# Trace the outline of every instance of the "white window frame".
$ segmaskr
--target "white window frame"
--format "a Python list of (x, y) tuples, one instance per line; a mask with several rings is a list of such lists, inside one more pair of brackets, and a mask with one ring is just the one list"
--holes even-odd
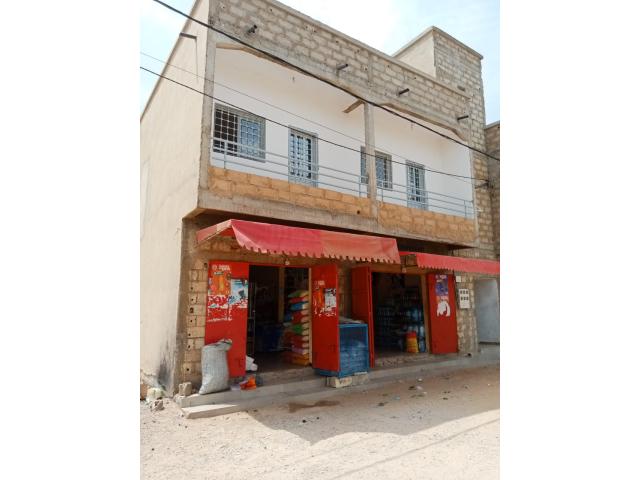
[[(227, 144), (226, 155), (235, 156), (257, 161), (265, 161), (266, 127), (265, 119), (256, 115), (231, 107), (225, 105), (215, 104), (213, 124), (214, 139), (214, 152), (224, 153), (224, 147), (220, 144), (225, 140), (216, 140), (215, 131), (216, 132), (218, 112), (225, 112), (229, 115), (234, 115), (237, 121), (235, 128), (235, 140), (226, 140), (233, 143)], [(249, 122), (258, 126), (259, 130), (259, 145), (242, 143), (242, 122)]]
[[(376, 175), (376, 179), (377, 188), (388, 190), (393, 190), (393, 167), (392, 156), (389, 154), (375, 150), (376, 162), (376, 174), (379, 173), (378, 162), (384, 162), (383, 168), (385, 172), (389, 174), (383, 179)], [(367, 165), (365, 151), (365, 147), (361, 145), (361, 169), (360, 182), (364, 184), (368, 184), (368, 178)]]
[[(288, 134), (288, 176), (290, 182), (305, 184), (317, 187), (318, 185), (318, 174), (319, 166), (318, 157), (317, 134), (313, 133), (294, 127), (290, 126)], [(311, 146), (310, 152), (311, 156), (309, 163), (310, 169), (310, 178), (296, 174), (296, 170), (303, 171), (299, 166), (295, 165), (296, 159), (293, 158), (292, 153), (292, 142), (294, 136), (300, 137), (304, 139), (310, 140)], [(305, 160), (296, 160), (299, 162)]]
[[(424, 165), (414, 162), (406, 161), (407, 203), (408, 207), (426, 209), (427, 207), (426, 176)], [(418, 177), (423, 183), (422, 187), (417, 187), (411, 183), (411, 169), (416, 170)], [(417, 189), (421, 189), (422, 193), (418, 193)], [(417, 197), (420, 199), (411, 199), (412, 195), (414, 198)]]

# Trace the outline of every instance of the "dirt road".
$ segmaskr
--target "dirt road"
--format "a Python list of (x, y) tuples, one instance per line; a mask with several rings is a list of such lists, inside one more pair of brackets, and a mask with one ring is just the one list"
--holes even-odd
[(164, 411), (152, 412), (141, 402), (141, 471), (143, 479), (295, 479), (448, 479), (497, 479), (499, 467), (499, 367), (484, 367), (423, 379), (422, 383), (415, 378), (375, 390), (336, 397), (314, 406), (295, 404), (276, 406), (208, 419), (184, 420), (175, 404), (166, 399)]

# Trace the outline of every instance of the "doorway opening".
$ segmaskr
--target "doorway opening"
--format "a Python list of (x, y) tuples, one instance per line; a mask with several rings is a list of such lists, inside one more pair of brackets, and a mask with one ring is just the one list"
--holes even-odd
[[(424, 308), (424, 294), (421, 275), (372, 272), (372, 290), (375, 357), (396, 356), (400, 354), (427, 353), (427, 347)], [(415, 333), (415, 343), (411, 340)]]
[[(306, 366), (302, 361), (292, 362), (293, 348), (300, 352), (309, 346), (301, 341), (294, 346), (295, 333), (288, 313), (291, 308), (291, 294), (308, 291), (309, 268), (269, 266), (265, 265), (249, 265), (249, 296), (247, 321), (246, 354), (253, 358), (258, 367), (258, 373), (282, 370)], [(310, 323), (309, 317), (304, 318), (309, 321), (306, 326), (294, 327), (301, 331), (300, 339), (304, 341), (304, 333), (308, 343), (309, 335), (308, 330)], [(300, 306), (301, 302), (296, 303), (301, 312), (308, 312), (308, 304)], [(311, 355), (307, 350), (307, 359)]]

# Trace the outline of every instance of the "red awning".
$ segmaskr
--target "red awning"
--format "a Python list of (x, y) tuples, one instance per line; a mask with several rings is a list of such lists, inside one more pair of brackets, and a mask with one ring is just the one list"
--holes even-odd
[(388, 263), (400, 263), (400, 258), (395, 239), (373, 236), (329, 231), (231, 219), (216, 225), (199, 230), (196, 234), (197, 245), (218, 235), (235, 237), (239, 245), (247, 249), (255, 252), (296, 256), (335, 258), (363, 261), (372, 261)]
[(400, 256), (407, 256), (412, 255), (416, 257), (417, 267), (465, 272), (474, 273), (478, 273), (498, 275), (500, 270), (500, 265), (499, 261), (466, 258), (432, 254), (419, 252), (400, 252)]

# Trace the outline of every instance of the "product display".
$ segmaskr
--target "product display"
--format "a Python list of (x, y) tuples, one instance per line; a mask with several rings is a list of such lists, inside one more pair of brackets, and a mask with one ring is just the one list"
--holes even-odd
[(374, 331), (375, 347), (380, 350), (384, 350), (413, 353), (426, 352), (426, 335), (420, 287), (416, 280), (407, 278), (408, 276), (378, 274), (374, 277), (376, 291), (374, 296), (376, 301), (374, 313)]
[(284, 343), (291, 350), (287, 352), (282, 356), (287, 362), (299, 365), (306, 365), (310, 363), (310, 350), (309, 333), (310, 329), (309, 298), (309, 294), (308, 290), (297, 290), (290, 293), (287, 297), (287, 311), (284, 318), (288, 325)]

